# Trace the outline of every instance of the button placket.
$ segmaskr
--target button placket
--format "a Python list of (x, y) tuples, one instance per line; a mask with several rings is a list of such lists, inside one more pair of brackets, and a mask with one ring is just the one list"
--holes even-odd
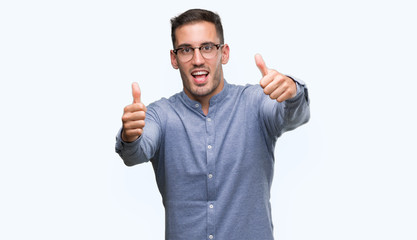
[(206, 141), (207, 147), (206, 153), (207, 151), (207, 177), (208, 175), (207, 183), (207, 187), (208, 201), (212, 201), (216, 199), (215, 192), (215, 182), (213, 177), (215, 172), (215, 153), (216, 151), (214, 143), (215, 139), (214, 126), (214, 122), (213, 118), (211, 114), (206, 117), (206, 123), (207, 137)]
[(214, 179), (215, 171), (215, 156), (216, 152), (215, 141), (215, 129), (214, 125), (215, 121), (214, 121), (212, 113), (206, 117), (206, 126), (207, 136), (206, 140), (207, 164), (207, 206), (206, 204), (207, 210), (207, 233), (209, 234), (208, 239), (214, 239), (215, 229), (215, 207), (214, 205), (216, 197), (216, 187)]

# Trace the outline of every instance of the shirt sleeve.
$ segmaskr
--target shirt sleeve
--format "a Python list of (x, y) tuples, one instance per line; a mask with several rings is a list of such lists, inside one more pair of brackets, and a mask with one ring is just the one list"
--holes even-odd
[(273, 137), (278, 137), (284, 133), (284, 132), (292, 130), (308, 122), (310, 115), (309, 99), (308, 94), (308, 90), (304, 82), (296, 78), (288, 76), (296, 82), (297, 88), (297, 92), (296, 96), (281, 103), (271, 99), (267, 95), (263, 94), (261, 106), (260, 111), (260, 116), (264, 123), (264, 126), (269, 134)]
[(150, 161), (155, 155), (159, 148), (161, 140), (161, 126), (155, 110), (151, 107), (148, 107), (145, 120), (145, 126), (143, 130), (143, 134), (139, 138), (134, 141), (129, 143), (122, 140), (121, 135), (123, 129), (121, 128), (118, 133), (116, 137), (116, 141), (115, 150), (123, 160), (127, 166), (131, 166), (142, 163)]

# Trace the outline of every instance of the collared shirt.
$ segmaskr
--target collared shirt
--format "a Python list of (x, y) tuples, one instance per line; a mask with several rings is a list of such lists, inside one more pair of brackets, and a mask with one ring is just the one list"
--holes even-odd
[(158, 187), (162, 197), (165, 209), (166, 227), (166, 240), (209, 240), (213, 239), (228, 240), (273, 240), (273, 227), (270, 204), (270, 192), (274, 169), (274, 149), (277, 138), (286, 131), (291, 130), (307, 122), (310, 117), (307, 90), (302, 82), (297, 80), (297, 96), (282, 103), (270, 99), (259, 85), (236, 86), (226, 82), (222, 91), (211, 98), (208, 115), (203, 114), (201, 103), (191, 100), (183, 91), (167, 99), (162, 99), (151, 104), (147, 107), (146, 123), (142, 136), (132, 143), (124, 143), (118, 133), (116, 144), (116, 151), (128, 166), (151, 161), (155, 172)]

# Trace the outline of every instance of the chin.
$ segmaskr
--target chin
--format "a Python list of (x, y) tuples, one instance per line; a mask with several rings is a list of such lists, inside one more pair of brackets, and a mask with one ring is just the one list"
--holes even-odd
[(197, 88), (192, 91), (191, 92), (192, 95), (199, 97), (204, 97), (210, 95), (213, 91), (209, 89), (203, 89), (200, 87), (201, 88)]

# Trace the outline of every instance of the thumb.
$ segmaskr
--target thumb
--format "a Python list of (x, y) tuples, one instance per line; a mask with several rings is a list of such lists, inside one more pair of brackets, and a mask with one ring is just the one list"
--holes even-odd
[(260, 54), (256, 54), (255, 57), (255, 61), (258, 68), (262, 74), (262, 76), (264, 76), (268, 74), (268, 68), (267, 68), (265, 63), (261, 55)]
[(132, 83), (132, 89), (133, 103), (140, 103), (141, 101), (141, 93), (140, 88), (137, 82), (133, 82), (135, 83)]

